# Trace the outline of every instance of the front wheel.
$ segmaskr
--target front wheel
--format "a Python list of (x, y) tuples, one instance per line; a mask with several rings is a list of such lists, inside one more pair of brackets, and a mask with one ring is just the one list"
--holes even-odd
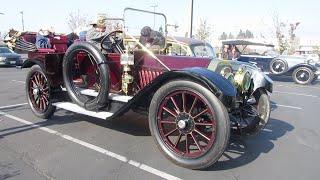
[(197, 83), (185, 80), (176, 80), (163, 85), (154, 95), (149, 108), (149, 124), (151, 133), (160, 151), (170, 160), (176, 164), (191, 169), (200, 169), (208, 167), (215, 163), (221, 156), (224, 151), (229, 141), (230, 127), (229, 117), (225, 107), (217, 97), (210, 91)]
[(269, 97), (266, 91), (261, 89), (259, 89), (255, 92), (254, 92), (250, 99), (248, 99), (246, 103), (242, 108), (241, 106), (242, 114), (241, 120), (242, 119), (246, 125), (245, 126), (241, 128), (242, 135), (253, 135), (257, 133), (266, 126), (270, 118), (271, 106), (270, 102)]
[(293, 80), (298, 84), (305, 85), (307, 85), (311, 83), (314, 79), (315, 74), (314, 73), (312, 70), (306, 67), (301, 67), (296, 69), (295, 69), (292, 75)]
[(26, 82), (26, 92), (28, 103), (30, 106), (32, 111), (36, 116), (44, 119), (48, 119), (52, 116), (56, 109), (56, 107), (52, 105), (51, 98), (51, 90), (49, 82), (48, 84), (48, 79), (46, 75), (44, 73), (40, 66), (36, 65), (33, 65), (27, 75)]

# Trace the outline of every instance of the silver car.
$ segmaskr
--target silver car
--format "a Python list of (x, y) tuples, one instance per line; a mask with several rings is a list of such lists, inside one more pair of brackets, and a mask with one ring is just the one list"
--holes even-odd
[(319, 65), (313, 60), (306, 57), (301, 56), (287, 55), (282, 55), (273, 59), (270, 63), (270, 70), (272, 74), (279, 75), (291, 75), (293, 79), (296, 83), (306, 85), (304, 84), (309, 84), (317, 79), (318, 79), (319, 71)]

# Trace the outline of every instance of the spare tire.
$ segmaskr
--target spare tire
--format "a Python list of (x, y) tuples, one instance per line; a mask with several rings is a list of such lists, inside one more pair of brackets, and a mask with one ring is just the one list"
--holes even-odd
[[(97, 110), (101, 108), (106, 106), (108, 102), (109, 88), (109, 68), (106, 62), (106, 58), (96, 46), (88, 42), (78, 42), (80, 43), (75, 43), (69, 47), (67, 51), (64, 56), (63, 63), (63, 76), (64, 84), (67, 90), (69, 96), (73, 102), (84, 108), (88, 110)], [(73, 76), (75, 72), (73, 68), (75, 67), (75, 61), (79, 53), (85, 53), (91, 59), (91, 63), (95, 63), (96, 68), (99, 73), (99, 86), (98, 95), (95, 97), (90, 97), (83, 94), (81, 92), (82, 89), (76, 86), (75, 82), (73, 80)]]
[(282, 59), (277, 58), (273, 59), (270, 63), (270, 72), (273, 74), (280, 74), (285, 73), (288, 69), (288, 65), (286, 61)]

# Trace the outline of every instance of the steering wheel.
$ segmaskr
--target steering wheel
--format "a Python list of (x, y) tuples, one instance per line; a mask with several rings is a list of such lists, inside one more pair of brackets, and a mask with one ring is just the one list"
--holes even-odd
[(109, 52), (110, 50), (117, 51), (119, 53), (123, 53), (123, 48), (124, 50), (123, 43), (123, 36), (118, 34), (123, 34), (123, 31), (121, 30), (115, 30), (117, 31), (113, 31), (106, 35), (105, 35), (101, 41), (101, 49), (106, 51)]

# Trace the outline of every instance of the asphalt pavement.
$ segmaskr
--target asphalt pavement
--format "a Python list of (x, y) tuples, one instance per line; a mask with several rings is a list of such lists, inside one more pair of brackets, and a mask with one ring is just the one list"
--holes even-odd
[(309, 86), (299, 86), (288, 79), (274, 82), (274, 92), (271, 97), (272, 105), (271, 121), (262, 132), (255, 136), (243, 138), (231, 137), (230, 144), (227, 150), (218, 162), (213, 166), (204, 170), (190, 170), (175, 165), (165, 158), (158, 150), (149, 132), (147, 118), (141, 115), (130, 112), (111, 121), (106, 121), (69, 112), (62, 110), (58, 110), (53, 118), (47, 121), (34, 116), (26, 103), (24, 84), (28, 69), (0, 68), (0, 179), (30, 179), (34, 180), (41, 179), (134, 179), (220, 179), (242, 180), (269, 179), (293, 180), (308, 179), (313, 180), (319, 178), (320, 146), (320, 82)]

